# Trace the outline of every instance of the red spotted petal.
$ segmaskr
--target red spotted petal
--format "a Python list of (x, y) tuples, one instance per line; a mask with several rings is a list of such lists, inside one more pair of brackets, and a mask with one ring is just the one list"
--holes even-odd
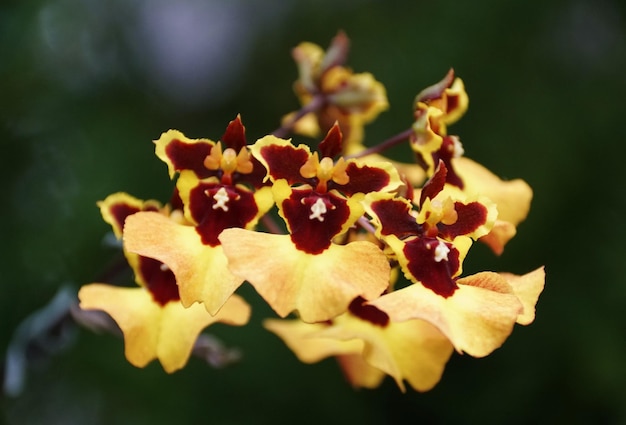
[(365, 165), (361, 166), (351, 161), (347, 166), (346, 172), (349, 177), (349, 182), (344, 185), (339, 185), (334, 182), (329, 182), (329, 188), (335, 188), (348, 196), (358, 193), (367, 193), (379, 191), (386, 187), (390, 183), (391, 179), (390, 175), (384, 169)]
[[(434, 238), (416, 238), (406, 243), (404, 247), (403, 252), (408, 261), (406, 268), (415, 279), (434, 292), (446, 298), (452, 295), (458, 287), (453, 277), (458, 271), (460, 266), (458, 250), (451, 243), (445, 243)], [(436, 250), (440, 244), (444, 244), (449, 251), (443, 259), (441, 257), (438, 262)]]
[(164, 266), (162, 262), (148, 257), (139, 256), (138, 265), (136, 272), (142, 275), (137, 278), (146, 283), (146, 287), (151, 294), (155, 302), (164, 307), (168, 302), (180, 300), (179, 292), (175, 277), (172, 271), (168, 268)]
[(192, 170), (200, 179), (216, 175), (216, 171), (207, 169), (204, 164), (204, 160), (209, 154), (212, 148), (215, 144), (209, 141), (199, 141), (195, 143), (186, 143), (176, 138), (169, 142), (165, 148), (165, 153), (171, 162), (174, 170), (179, 172), (183, 170)]
[(289, 226), (292, 241), (299, 250), (312, 254), (319, 254), (330, 246), (331, 240), (341, 232), (346, 222), (350, 217), (350, 210), (347, 200), (331, 193), (326, 193), (322, 195), (310, 190), (293, 190), (292, 194), (282, 203), (281, 210), (282, 214)]
[(260, 162), (254, 157), (249, 158), (253, 164), (253, 171), (248, 174), (243, 174), (235, 173), (234, 182), (249, 183), (253, 187), (257, 189), (262, 187), (271, 185), (271, 182), (267, 181), (267, 182), (264, 181), (267, 174), (267, 171), (261, 162)]
[(416, 97), (416, 102), (426, 102), (430, 100), (441, 98), (445, 90), (451, 86), (454, 80), (454, 70), (450, 69), (446, 75), (442, 80), (437, 83), (426, 88), (419, 93)]
[(455, 156), (455, 136), (445, 136), (442, 141), (441, 148), (432, 154), (434, 162), (443, 162), (446, 166), (447, 169), (446, 182), (463, 189), (464, 185), (463, 181), (457, 173), (453, 165), (452, 160)]
[(464, 204), (460, 202), (455, 202), (455, 206), (454, 208), (457, 213), (458, 217), (457, 221), (451, 225), (447, 225), (440, 222), (437, 226), (440, 236), (446, 238), (453, 238), (460, 235), (469, 235), (487, 222), (488, 214), (488, 210), (486, 206), (479, 202), (472, 202), (468, 204)]
[(266, 162), (268, 166), (268, 173), (274, 180), (281, 179), (286, 179), (289, 185), (305, 181), (300, 172), (300, 168), (306, 163), (309, 158), (310, 154), (304, 147), (295, 147), (291, 145), (268, 144), (260, 149), (260, 154)]
[(420, 207), (427, 198), (434, 199), (437, 194), (442, 191), (446, 182), (447, 168), (443, 161), (439, 161), (439, 162), (434, 174), (430, 178), (424, 185), (421, 192), (420, 197)]
[(127, 204), (123, 204), (115, 204), (110, 206), (109, 210), (111, 214), (115, 221), (115, 226), (119, 228), (123, 229), (125, 219), (130, 215), (140, 211), (140, 209)]
[(322, 158), (326, 157), (333, 158), (338, 155), (342, 152), (342, 135), (341, 131), (337, 122), (335, 123), (328, 132), (323, 141), (319, 143), (318, 149), (320, 153)]
[(103, 219), (112, 226), (114, 234), (120, 239), (125, 221), (127, 217), (140, 211), (153, 211), (158, 212), (162, 206), (156, 201), (143, 201), (123, 192), (120, 192), (109, 195), (105, 200), (98, 202)]
[(236, 119), (231, 121), (227, 127), (225, 132), (222, 137), (221, 140), (227, 148), (231, 148), (238, 152), (247, 145), (245, 134), (245, 128), (242, 123), (240, 115), (237, 115)]
[(175, 187), (169, 202), (170, 205), (173, 210), (183, 210), (184, 206), (182, 199), (181, 199), (179, 191), (177, 187)]
[(362, 297), (358, 295), (350, 304), (348, 308), (351, 314), (365, 321), (381, 327), (386, 327), (389, 323), (390, 320), (388, 315), (383, 311), (372, 305), (366, 304), (367, 301)]
[(411, 207), (407, 201), (397, 198), (395, 199), (386, 199), (375, 201), (371, 204), (371, 209), (376, 216), (380, 224), (382, 235), (394, 235), (401, 239), (413, 235), (421, 234), (421, 227), (416, 221), (414, 217), (409, 214)]
[(218, 236), (224, 229), (234, 227), (246, 227), (251, 221), (255, 220), (259, 211), (253, 193), (239, 186), (227, 186), (219, 184), (201, 182), (190, 191), (187, 207), (192, 219), (197, 223), (196, 229), (205, 245), (215, 246), (219, 245)]
[[(237, 152), (239, 152), (247, 146), (247, 143), (245, 133), (245, 128), (242, 123), (240, 115), (238, 115), (235, 120), (231, 121), (221, 139), (226, 148), (231, 148)], [(233, 177), (233, 181), (239, 183), (248, 183), (257, 188), (261, 187), (265, 185), (264, 180), (267, 172), (264, 166), (255, 158), (251, 157), (250, 159), (253, 164), (253, 169), (251, 173), (243, 174), (236, 172)]]

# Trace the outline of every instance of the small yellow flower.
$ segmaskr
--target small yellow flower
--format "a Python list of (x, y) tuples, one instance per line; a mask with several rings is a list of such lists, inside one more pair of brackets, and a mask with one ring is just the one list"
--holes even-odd
[(377, 245), (367, 241), (356, 241), (341, 246), (332, 242), (335, 238), (346, 233), (365, 212), (361, 203), (366, 193), (394, 191), (402, 184), (397, 173), (389, 163), (371, 163), (354, 160), (333, 159), (341, 150), (341, 131), (334, 125), (320, 144), (321, 159), (305, 145), (293, 146), (290, 141), (271, 136), (264, 137), (251, 146), (251, 153), (267, 168), (267, 179), (273, 184), (272, 191), (280, 215), (286, 223), (290, 235), (275, 235), (234, 228), (224, 230), (219, 236), (231, 273), (249, 281), (279, 315), (284, 317), (296, 309), (303, 321), (312, 322), (327, 320), (345, 311), (351, 300), (360, 295), (369, 300), (380, 295), (389, 285), (390, 266), (387, 258)]
[(279, 336), (302, 362), (313, 363), (330, 356), (337, 357), (347, 379), (353, 386), (372, 388), (379, 386), (386, 374), (394, 378), (401, 390), (405, 391), (405, 380), (417, 391), (426, 391), (435, 386), (442, 376), (445, 366), (453, 351), (453, 347), (449, 340), (434, 326), (424, 320), (392, 321), (384, 310), (365, 304), (363, 298), (357, 298), (349, 305), (349, 311), (325, 323), (308, 324), (298, 320), (283, 320), (269, 319), (264, 322), (264, 327)]
[[(364, 125), (374, 120), (380, 113), (389, 108), (385, 87), (369, 73), (355, 73), (344, 65), (348, 53), (349, 41), (345, 33), (340, 32), (332, 41), (326, 52), (318, 45), (307, 42), (302, 43), (293, 49), (293, 57), (298, 67), (299, 77), (294, 85), (294, 89), (304, 109), (313, 102), (319, 103), (314, 111), (301, 117), (295, 124), (295, 131), (301, 134), (317, 137), (326, 132), (337, 122), (344, 134), (345, 152), (352, 151), (351, 146), (361, 144)], [(289, 115), (284, 120), (289, 121), (293, 117)]]
[[(237, 296), (232, 296), (216, 316), (212, 316), (200, 304), (186, 308), (181, 304), (178, 287), (173, 272), (162, 262), (124, 250), (127, 258), (134, 272), (138, 288), (118, 287), (102, 283), (94, 283), (82, 286), (79, 292), (80, 308), (87, 310), (101, 310), (109, 314), (123, 332), (126, 358), (132, 364), (138, 367), (143, 367), (153, 360), (158, 358), (166, 372), (171, 373), (183, 367), (187, 362), (199, 333), (206, 327), (217, 322), (233, 325), (244, 325), (249, 320), (250, 308), (244, 300)], [(116, 193), (99, 203), (103, 218), (110, 224), (118, 237), (123, 236), (124, 223), (132, 216), (140, 213), (153, 214), (173, 223), (180, 218), (180, 213), (176, 211), (172, 213), (155, 201), (142, 201), (124, 193)]]
[(264, 183), (265, 168), (249, 154), (243, 125), (239, 116), (231, 121), (220, 141), (216, 142), (206, 139), (190, 139), (174, 129), (164, 133), (156, 143), (156, 155), (167, 164), (171, 179), (178, 173), (177, 188), (184, 210), (184, 215), (188, 225), (182, 225), (154, 212), (142, 212), (128, 218), (124, 232), (124, 242), (129, 251), (161, 261), (175, 274), (183, 306), (188, 307), (197, 302), (201, 302), (210, 314), (215, 315), (244, 280), (231, 273), (218, 237), (225, 228), (238, 227), (252, 229), (273, 204), (271, 188)]

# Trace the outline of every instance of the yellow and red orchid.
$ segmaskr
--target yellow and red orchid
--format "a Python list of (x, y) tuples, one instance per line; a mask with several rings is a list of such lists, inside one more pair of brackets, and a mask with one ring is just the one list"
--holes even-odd
[[(169, 206), (116, 192), (100, 204), (102, 216), (123, 242), (124, 252), (135, 274), (136, 288), (120, 288), (101, 283), (86, 284), (79, 292), (80, 308), (103, 310), (115, 320), (124, 334), (126, 358), (140, 368), (157, 358), (168, 373), (184, 367), (201, 330), (215, 322), (241, 326), (249, 320), (250, 306), (235, 292), (246, 280), (281, 318), (265, 320), (265, 328), (279, 336), (301, 361), (310, 363), (335, 356), (351, 386), (374, 388), (389, 374), (404, 392), (407, 384), (418, 391), (428, 391), (440, 380), (446, 364), (454, 350), (482, 358), (503, 344), (516, 323), (526, 325), (535, 319), (535, 305), (546, 281), (543, 267), (522, 275), (486, 271), (463, 277), (463, 263), (474, 241), (483, 241), (499, 255), (528, 213), (533, 190), (522, 180), (503, 181), (465, 156), (458, 136), (448, 134), (448, 128), (466, 112), (469, 100), (463, 83), (451, 69), (443, 79), (416, 95), (411, 127), (371, 147), (363, 141), (363, 126), (388, 107), (384, 86), (369, 73), (355, 74), (345, 66), (349, 41), (341, 31), (326, 51), (312, 43), (301, 43), (292, 52), (300, 73), (294, 87), (303, 108), (287, 116), (279, 129), (249, 145), (240, 116), (229, 123), (220, 141), (187, 138), (181, 131), (168, 130), (155, 143), (155, 155), (166, 164), (170, 178), (176, 180), (176, 188)], [(413, 163), (390, 161), (382, 154), (386, 149), (408, 141)], [(291, 132), (324, 138), (315, 148), (286, 139)], [(256, 231), (260, 221), (269, 233)]]
[(463, 192), (470, 196), (482, 195), (488, 198), (497, 205), (498, 217), (491, 232), (480, 239), (491, 248), (494, 253), (500, 255), (503, 251), (506, 244), (517, 232), (516, 228), (528, 215), (533, 194), (531, 187), (523, 179), (515, 179), (506, 181), (499, 178), (485, 167), (466, 157), (452, 159), (452, 163), (457, 172), (459, 177), (463, 182)]
[(405, 380), (417, 391), (426, 391), (435, 386), (442, 376), (445, 366), (453, 351), (453, 347), (449, 340), (435, 326), (423, 320), (391, 321), (389, 315), (383, 310), (365, 303), (363, 299), (359, 297), (352, 301), (347, 312), (327, 322), (310, 324), (305, 323), (298, 319), (290, 320), (267, 319), (264, 323), (265, 327), (280, 337), (302, 362), (311, 363), (333, 356), (337, 358), (347, 380), (355, 387), (373, 388), (379, 386), (385, 375), (389, 375), (394, 379), (401, 390), (405, 391)]
[[(450, 340), (457, 350), (479, 357), (487, 355), (502, 344), (525, 309), (525, 305), (506, 278), (496, 273), (486, 272), (461, 278), (462, 262), (471, 244), (471, 239), (477, 239), (489, 233), (495, 221), (495, 206), (483, 201), (462, 202), (448, 198), (443, 201), (437, 199), (445, 186), (445, 166), (441, 160), (437, 170), (421, 191), (419, 206), (419, 211), (414, 212), (410, 201), (389, 197), (379, 199), (371, 203), (368, 209), (377, 228), (376, 232), (392, 249), (405, 275), (414, 284), (384, 295), (369, 304), (388, 312), (393, 321), (420, 319), (428, 321), (439, 328)], [(535, 285), (543, 285), (543, 276), (536, 275)], [(527, 301), (526, 310), (530, 308)]]
[[(295, 132), (313, 137), (318, 137), (329, 130), (337, 122), (344, 134), (344, 152), (350, 152), (353, 145), (359, 145), (363, 137), (363, 126), (376, 118), (380, 113), (389, 107), (384, 86), (369, 73), (356, 73), (344, 66), (348, 53), (349, 41), (345, 33), (339, 32), (325, 52), (318, 44), (303, 42), (293, 49), (292, 54), (298, 68), (299, 76), (293, 87), (303, 108), (309, 108), (313, 112), (297, 117), (294, 128)], [(295, 112), (285, 117), (286, 121), (294, 120)]]
[[(322, 160), (305, 145), (293, 146), (290, 141), (271, 136), (264, 137), (251, 146), (251, 152), (267, 169), (267, 177), (273, 184), (273, 195), (280, 214), (287, 226), (290, 235), (274, 235), (236, 229), (225, 229), (219, 237), (233, 273), (249, 281), (282, 318), (296, 309), (303, 321), (312, 322), (327, 320), (345, 311), (352, 299), (360, 295), (369, 300), (378, 296), (388, 287), (390, 268), (387, 258), (377, 245), (367, 241), (359, 241), (341, 245), (333, 244), (333, 239), (345, 233), (365, 213), (361, 203), (366, 193), (393, 191), (401, 185), (400, 177), (390, 163), (367, 164), (355, 160), (333, 159), (341, 150), (341, 134), (339, 127), (334, 125), (319, 146)], [(264, 250), (271, 246), (273, 254), (269, 256)]]
[(488, 233), (495, 220), (495, 206), (479, 201), (465, 202), (447, 197), (444, 191), (446, 168), (441, 161), (437, 171), (420, 192), (419, 211), (412, 210), (412, 204), (408, 199), (394, 197), (390, 195), (377, 197), (368, 207), (368, 212), (372, 217), (376, 227), (376, 233), (395, 253), (398, 261), (408, 279), (414, 282), (418, 282), (440, 295), (446, 297), (452, 295), (457, 288), (454, 278), (460, 274), (462, 261), (470, 247), (472, 238), (476, 239)]
[(252, 229), (273, 204), (270, 187), (264, 185), (265, 170), (261, 164), (248, 153), (244, 127), (239, 116), (228, 125), (221, 141), (216, 142), (206, 139), (189, 139), (177, 131), (171, 130), (163, 134), (156, 142), (156, 155), (167, 164), (172, 179), (178, 171), (177, 187), (184, 209), (184, 216), (192, 226), (185, 226), (169, 220), (158, 214), (147, 212), (134, 215), (127, 220), (124, 238), (127, 250), (162, 261), (173, 271), (180, 289), (181, 301), (186, 308), (199, 301), (211, 314), (215, 315), (244, 280), (230, 273), (218, 236), (226, 228), (238, 227)]
[[(457, 121), (466, 112), (468, 105), (468, 97), (461, 79), (454, 77), (454, 73), (451, 69), (446, 76), (438, 83), (425, 89), (416, 96), (415, 107), (415, 120), (410, 140), (418, 162), (425, 170), (428, 176), (432, 175), (439, 161), (443, 161), (448, 171), (446, 182), (461, 189), (469, 196), (483, 196), (488, 198), (498, 206), (498, 219), (494, 224), (492, 231), (480, 240), (485, 243), (498, 255), (502, 253), (506, 244), (516, 233), (516, 226), (527, 217), (532, 197), (532, 189), (522, 180), (503, 181), (481, 165), (464, 156), (464, 150), (458, 136), (447, 134), (447, 126)], [(412, 183), (419, 183), (413, 179)]]
[(441, 81), (425, 89), (416, 96), (415, 105), (415, 120), (412, 127), (413, 131), (410, 138), (411, 146), (417, 155), (418, 162), (422, 164), (429, 176), (433, 174), (439, 161), (443, 161), (449, 171), (447, 178), (449, 183), (459, 186), (458, 178), (451, 166), (450, 159), (462, 156), (464, 151), (458, 136), (447, 136), (447, 126), (457, 121), (467, 110), (469, 101), (462, 80), (454, 77), (454, 72), (452, 68)]
[(545, 280), (544, 268), (540, 268), (523, 276), (485, 272), (454, 280), (455, 289), (451, 295), (446, 296), (427, 287), (418, 282), (393, 292), (384, 295), (369, 304), (388, 313), (391, 320), (400, 322), (416, 319), (426, 320), (438, 328), (450, 341), (457, 351), (467, 353), (475, 357), (484, 357), (502, 345), (511, 332), (515, 323), (526, 325), (534, 321), (534, 307), (543, 288)]
[[(171, 373), (183, 367), (187, 362), (197, 338), (202, 330), (213, 323), (219, 322), (234, 325), (244, 325), (249, 319), (250, 309), (247, 303), (240, 297), (230, 298), (217, 316), (211, 316), (205, 309), (198, 305), (185, 309), (181, 303), (177, 284), (173, 273), (169, 268), (159, 261), (132, 253), (125, 250), (125, 254), (134, 273), (136, 282), (140, 287), (120, 287), (102, 283), (94, 283), (83, 286), (78, 293), (81, 310), (101, 310), (109, 314), (123, 332), (126, 358), (132, 364), (138, 367), (144, 367), (154, 359), (158, 359), (166, 372)], [(180, 211), (170, 211), (170, 207), (162, 207), (157, 201), (142, 201), (124, 193), (115, 193), (99, 203), (103, 219), (111, 225), (116, 236), (120, 238), (123, 234), (124, 221), (129, 217), (142, 211), (154, 213), (172, 221), (184, 220)]]

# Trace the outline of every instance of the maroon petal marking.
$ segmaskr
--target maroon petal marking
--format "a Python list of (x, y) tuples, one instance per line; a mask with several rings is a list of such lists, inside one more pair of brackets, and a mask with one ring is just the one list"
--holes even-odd
[(367, 321), (377, 326), (385, 327), (389, 324), (390, 320), (389, 316), (383, 311), (372, 305), (365, 304), (366, 300), (360, 296), (357, 296), (350, 304), (348, 308), (351, 314), (365, 321)]
[(456, 222), (450, 225), (446, 225), (442, 223), (437, 224), (439, 235), (445, 238), (453, 238), (460, 235), (466, 235), (471, 233), (486, 222), (488, 214), (488, 210), (481, 202), (472, 202), (468, 204), (464, 204), (460, 202), (455, 202), (455, 211), (457, 212), (458, 218)]
[(142, 280), (146, 282), (147, 288), (150, 292), (155, 302), (163, 306), (171, 301), (176, 301), (180, 300), (178, 288), (173, 272), (159, 261), (148, 257), (139, 256), (139, 264), (138, 271), (141, 275)]
[(406, 203), (399, 199), (388, 199), (384, 200), (375, 201), (371, 204), (371, 208), (378, 218), (381, 224), (381, 235), (394, 235), (401, 239), (414, 235), (419, 235), (423, 232), (421, 226), (417, 223), (415, 218), (409, 214), (410, 208)]
[(306, 181), (300, 173), (300, 168), (305, 164), (309, 157), (309, 153), (303, 148), (298, 148), (291, 146), (267, 145), (260, 150), (260, 154), (265, 160), (269, 168), (268, 173), (274, 179), (286, 179), (290, 186), (298, 182), (302, 182)]
[(415, 238), (405, 244), (403, 252), (408, 261), (407, 268), (411, 275), (425, 287), (446, 298), (452, 295), (458, 287), (452, 276), (459, 270), (459, 252), (451, 243), (444, 243), (450, 249), (447, 255), (447, 259), (435, 260), (435, 249), (441, 242), (435, 238)]
[(337, 122), (335, 123), (328, 132), (323, 141), (320, 142), (318, 148), (322, 158), (326, 157), (333, 158), (338, 155), (342, 152), (342, 134), (339, 126)]
[(463, 189), (464, 185), (462, 180), (455, 170), (451, 161), (454, 156), (455, 146), (453, 136), (444, 136), (440, 149), (432, 154), (433, 160), (436, 162), (443, 162), (446, 166), (447, 169), (446, 182)]
[(207, 169), (204, 165), (204, 160), (209, 154), (215, 143), (207, 142), (187, 143), (174, 138), (165, 148), (165, 153), (172, 163), (175, 170), (179, 172), (183, 170), (191, 170), (201, 179), (216, 175), (216, 171)]
[(252, 155), (250, 158), (253, 164), (253, 171), (248, 174), (242, 174), (238, 172), (234, 173), (233, 178), (234, 183), (249, 183), (253, 187), (257, 189), (264, 186), (271, 185), (270, 181), (263, 182), (268, 173), (264, 165), (254, 157)]
[(404, 185), (403, 190), (400, 190), (398, 194), (403, 197), (407, 199), (414, 199), (415, 195), (415, 190), (413, 186), (406, 176), (405, 175), (401, 175), (401, 179)]
[(242, 123), (240, 116), (239, 114), (235, 119), (231, 121), (227, 127), (225, 132), (221, 139), (226, 148), (232, 148), (238, 153), (241, 149), (247, 145), (245, 134), (245, 128)]
[(442, 191), (446, 182), (447, 168), (443, 161), (439, 161), (436, 169), (434, 174), (430, 178), (424, 185), (421, 192), (420, 197), (420, 206), (422, 206), (424, 202), (427, 198), (434, 199), (437, 194)]
[(429, 102), (429, 101), (441, 98), (445, 90), (451, 86), (454, 81), (454, 70), (450, 69), (446, 75), (442, 80), (435, 84), (428, 87), (421, 91), (416, 97), (415, 101), (418, 102)]
[(115, 227), (119, 229), (123, 229), (125, 220), (129, 216), (141, 210), (134, 206), (129, 205), (124, 203), (115, 203), (110, 206), (109, 210), (114, 219), (115, 223)]
[(448, 94), (447, 99), (447, 103), (446, 114), (448, 114), (453, 111), (459, 107), (459, 98), (460, 98), (459, 94)]
[(173, 210), (183, 210), (184, 206), (182, 199), (181, 199), (179, 191), (177, 187), (174, 187), (174, 189), (171, 197), (169, 203), (171, 206)]
[(329, 189), (336, 189), (349, 197), (357, 193), (368, 193), (378, 191), (388, 185), (390, 181), (390, 177), (388, 173), (381, 168), (364, 165), (360, 166), (351, 161), (346, 168), (346, 172), (349, 177), (349, 182), (344, 185), (340, 185), (332, 181), (329, 184)]
[[(282, 213), (289, 226), (292, 241), (299, 250), (312, 254), (319, 254), (329, 247), (332, 239), (340, 233), (343, 226), (350, 216), (350, 211), (346, 200), (331, 193), (320, 194), (310, 190), (300, 190), (294, 189), (290, 197), (282, 202)], [(311, 218), (313, 206), (319, 201), (323, 203), (326, 211), (321, 214), (321, 219)]]
[(127, 204), (123, 202), (111, 204), (108, 208), (116, 223), (115, 227), (119, 229), (123, 229), (125, 221), (127, 217), (140, 211), (153, 211), (158, 212), (158, 208), (155, 206), (146, 206), (142, 209), (132, 205)]
[[(203, 244), (213, 246), (219, 245), (218, 235), (225, 229), (235, 227), (243, 228), (257, 216), (258, 209), (252, 192), (238, 186), (230, 186), (213, 183), (201, 183), (190, 191), (188, 208), (192, 218), (197, 223), (196, 230), (200, 235)], [(223, 207), (219, 207), (219, 202), (216, 197), (220, 189), (224, 189), (228, 199)]]

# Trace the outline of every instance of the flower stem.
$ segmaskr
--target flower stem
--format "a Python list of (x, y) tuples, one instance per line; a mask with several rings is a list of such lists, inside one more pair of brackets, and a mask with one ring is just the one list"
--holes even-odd
[(291, 132), (295, 123), (308, 113), (316, 112), (321, 109), (324, 105), (326, 101), (326, 96), (318, 93), (312, 99), (309, 103), (304, 106), (299, 110), (276, 130), (271, 134), (277, 137), (283, 138), (289, 135)]
[(357, 220), (358, 225), (362, 227), (363, 229), (372, 234), (375, 234), (375, 228), (368, 219), (363, 216)]
[(284, 233), (280, 226), (277, 223), (269, 214), (265, 214), (265, 215), (261, 217), (260, 221), (266, 228), (270, 233), (275, 234), (282, 234)]
[(410, 128), (386, 140), (379, 144), (366, 149), (355, 154), (350, 155), (345, 157), (346, 159), (357, 158), (365, 156), (372, 154), (380, 153), (408, 139), (413, 132), (413, 128)]

